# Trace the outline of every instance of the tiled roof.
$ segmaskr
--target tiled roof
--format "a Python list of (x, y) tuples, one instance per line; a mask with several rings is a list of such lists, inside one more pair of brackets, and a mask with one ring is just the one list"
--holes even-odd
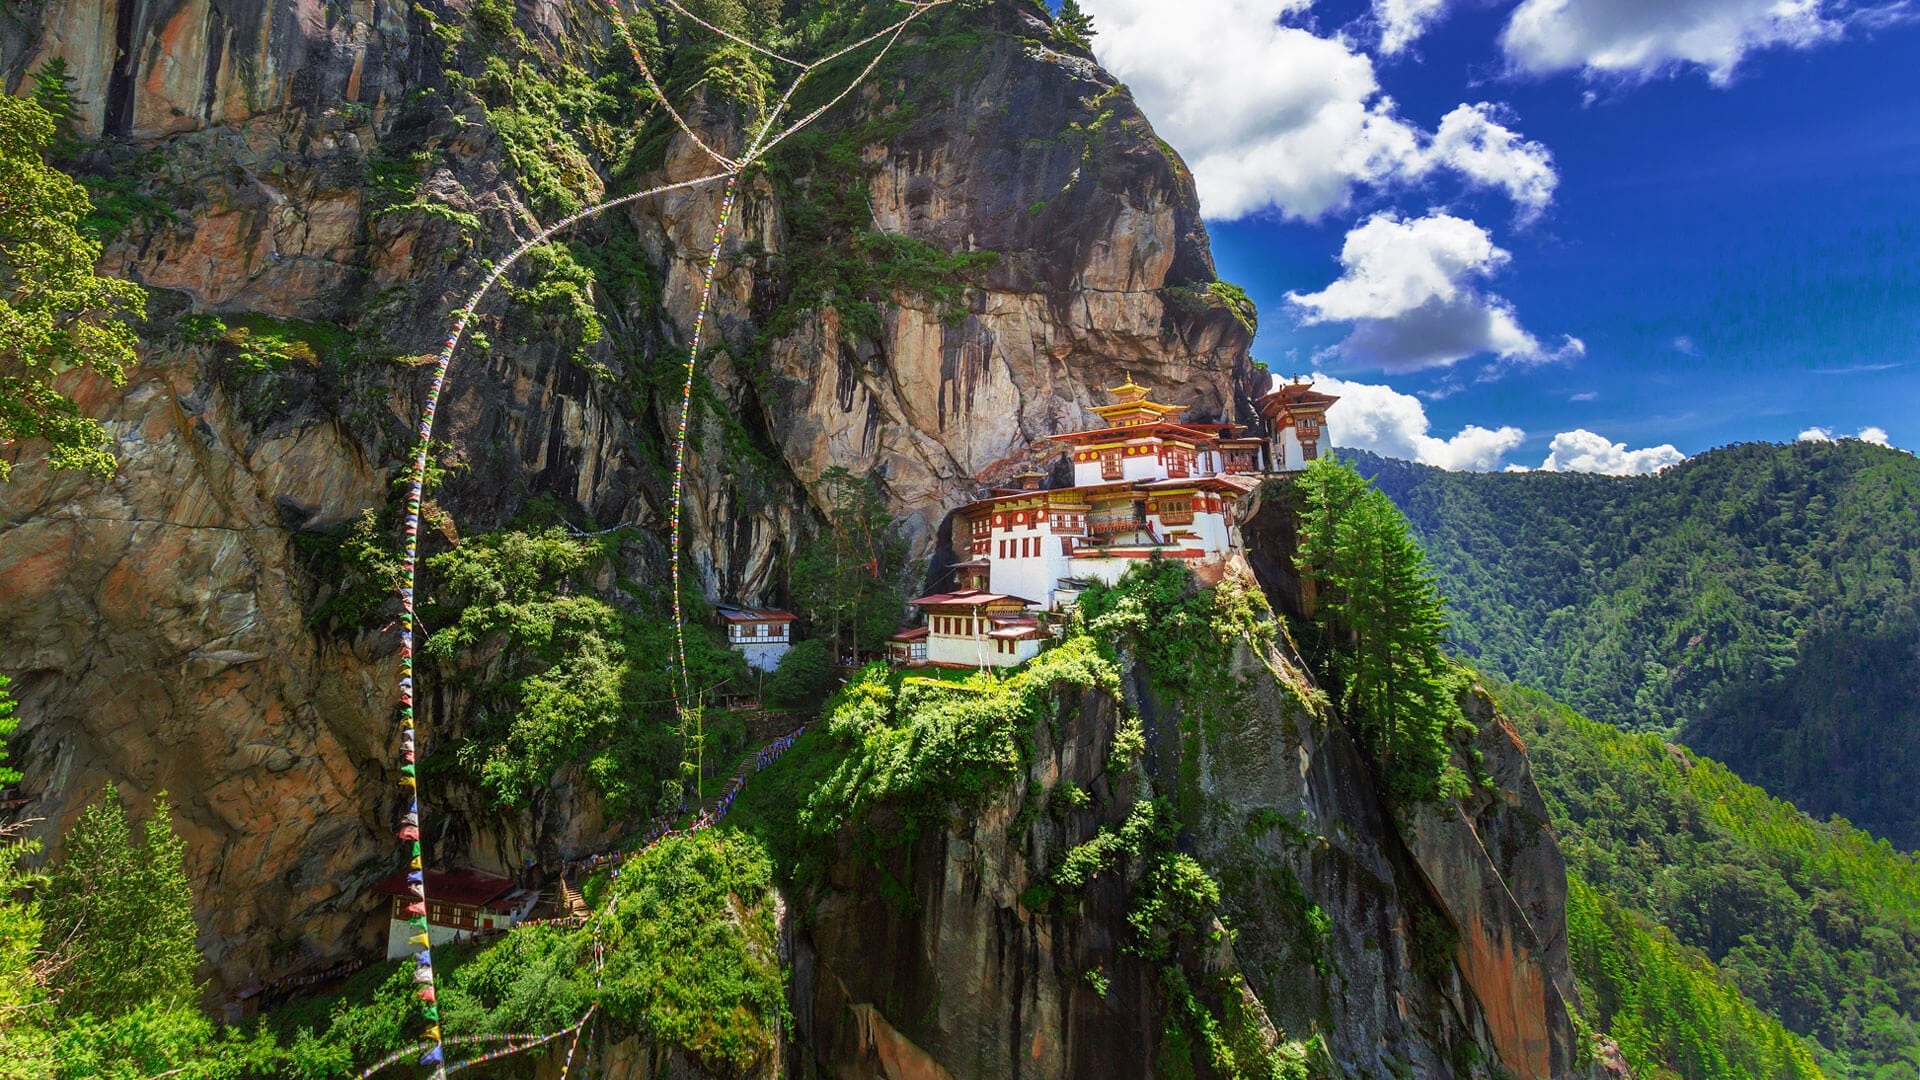
[(716, 613), (722, 620), (730, 622), (789, 622), (797, 620), (797, 616), (786, 611), (775, 609), (761, 609), (726, 606), (715, 606)]
[[(477, 907), (484, 906), (516, 890), (514, 881), (470, 869), (447, 872), (429, 870), (424, 872), (425, 890), (430, 901)], [(372, 891), (386, 895), (408, 895), (408, 871), (401, 871), (375, 884)]]

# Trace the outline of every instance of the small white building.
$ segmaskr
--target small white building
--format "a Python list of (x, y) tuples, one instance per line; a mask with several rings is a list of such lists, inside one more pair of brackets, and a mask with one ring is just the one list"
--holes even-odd
[(934, 594), (911, 601), (926, 613), (926, 662), (943, 666), (975, 668), (1016, 666), (1037, 654), (1041, 644), (1050, 636), (1031, 612), (1032, 602), (1018, 596), (964, 589), (952, 593)]
[(898, 665), (911, 666), (927, 663), (929, 631), (928, 627), (922, 626), (902, 630), (889, 637), (887, 644), (888, 662)]
[(744, 655), (749, 666), (758, 671), (772, 671), (791, 647), (790, 629), (797, 616), (782, 610), (716, 606), (717, 617), (726, 630), (729, 646)]
[(1320, 456), (1321, 441), (1326, 437), (1326, 412), (1339, 398), (1313, 390), (1312, 381), (1296, 379), (1288, 382), (1277, 382), (1275, 389), (1261, 398), (1256, 405), (1268, 426), (1270, 437), (1270, 451), (1275, 471), (1292, 472), (1303, 470)]
[(540, 898), (538, 891), (517, 887), (511, 880), (473, 870), (453, 871), (401, 871), (375, 884), (374, 893), (392, 897), (387, 955), (389, 959), (411, 955), (418, 949), (408, 941), (416, 932), (408, 923), (414, 917), (426, 917), (430, 944), (435, 946), (485, 933), (506, 931), (526, 917)]

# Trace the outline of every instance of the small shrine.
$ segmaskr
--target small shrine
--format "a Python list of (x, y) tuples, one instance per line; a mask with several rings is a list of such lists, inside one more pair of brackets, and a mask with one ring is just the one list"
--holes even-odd
[(798, 618), (794, 614), (780, 610), (717, 605), (715, 609), (717, 619), (726, 630), (729, 647), (744, 655), (749, 666), (758, 671), (772, 671), (790, 648), (790, 626)]
[(1315, 391), (1311, 381), (1295, 376), (1258, 400), (1257, 407), (1269, 430), (1269, 443), (1275, 472), (1290, 472), (1302, 470), (1319, 457), (1320, 446), (1326, 432), (1325, 417), (1328, 409), (1339, 397)]
[(417, 950), (407, 940), (415, 933), (408, 920), (422, 914), (428, 921), (430, 945), (436, 946), (480, 934), (505, 931), (524, 919), (540, 899), (540, 892), (516, 886), (512, 880), (474, 870), (447, 871), (401, 871), (373, 885), (373, 893), (392, 897), (387, 955), (389, 959), (410, 956)]

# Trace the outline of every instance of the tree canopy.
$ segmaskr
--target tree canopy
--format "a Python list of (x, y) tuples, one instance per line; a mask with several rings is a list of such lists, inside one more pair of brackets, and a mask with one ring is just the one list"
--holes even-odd
[(1291, 495), (1300, 520), (1297, 565), (1305, 589), (1316, 598), (1316, 620), (1304, 638), (1312, 645), (1314, 667), (1331, 675), (1342, 715), (1377, 761), (1394, 795), (1405, 800), (1446, 795), (1461, 777), (1450, 764), (1449, 735), (1464, 721), (1457, 700), (1464, 683), (1442, 653), (1447, 624), (1434, 576), (1400, 512), (1347, 463), (1323, 457), (1294, 479)]
[(1920, 457), (1854, 440), (1833, 443), (1747, 444), (1714, 450), (1655, 476), (1619, 478), (1570, 474), (1462, 474), (1357, 454), (1351, 456), (1407, 514), (1427, 549), (1451, 604), (1453, 644), (1480, 667), (1553, 693), (1588, 716), (1627, 728), (1663, 730), (1815, 814), (1838, 813), (1907, 847), (1920, 846), (1920, 694), (1920, 654), (1911, 645), (1920, 632)]
[[(134, 361), (135, 335), (127, 320), (145, 316), (145, 291), (133, 283), (96, 276), (93, 269), (102, 249), (80, 232), (80, 223), (91, 207), (82, 187), (43, 159), (58, 135), (57, 120), (35, 101), (0, 94), (0, 446), (26, 439), (45, 439), (50, 445), (49, 463), (55, 468), (85, 470), (96, 475), (109, 475), (115, 467), (101, 423), (81, 415), (77, 404), (54, 386), (59, 374), (86, 368), (117, 384), (124, 382), (124, 367)], [(11, 463), (0, 458), (0, 481), (11, 477)]]
[(824, 473), (820, 484), (826, 528), (797, 552), (791, 570), (791, 590), (797, 607), (816, 635), (824, 630), (829, 641), (863, 651), (877, 651), (902, 622), (909, 565), (908, 547), (874, 482), (837, 466)]
[(199, 962), (191, 890), (184, 871), (184, 843), (173, 833), (170, 808), (163, 792), (156, 800), (136, 843), (118, 793), (110, 788), (86, 809), (66, 837), (41, 901), (47, 933), (43, 946), (63, 957), (51, 980), (62, 1016), (89, 1014), (109, 1020), (149, 1003), (172, 1006), (192, 1003), (198, 994), (193, 975)]

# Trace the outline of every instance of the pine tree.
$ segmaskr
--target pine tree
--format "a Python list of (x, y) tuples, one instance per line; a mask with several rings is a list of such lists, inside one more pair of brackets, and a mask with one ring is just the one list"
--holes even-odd
[(876, 649), (901, 624), (909, 551), (873, 481), (856, 477), (840, 466), (824, 473), (821, 483), (826, 499), (827, 532), (798, 552), (792, 566), (789, 585), (796, 604), (816, 631), (825, 628), (837, 651)]
[(1343, 462), (1322, 458), (1295, 480), (1294, 498), (1299, 520), (1296, 562), (1308, 614), (1318, 620), (1323, 667), (1331, 674), (1342, 716), (1379, 767), (1393, 796), (1411, 801), (1448, 794), (1458, 775), (1450, 764), (1449, 735), (1460, 717), (1457, 699), (1460, 679), (1442, 652), (1447, 626), (1433, 574), (1405, 519), (1388, 499)]
[(1092, 16), (1085, 13), (1076, 0), (1063, 0), (1055, 21), (1056, 31), (1063, 41), (1088, 49), (1095, 34)]
[[(47, 1025), (51, 1015), (42, 981), (40, 945), (43, 929), (37, 903), (19, 898), (23, 891), (42, 882), (40, 876), (23, 871), (19, 862), (39, 849), (35, 842), (15, 839), (14, 828), (0, 829), (0, 1080), (46, 1076), (51, 1052)], [(11, 679), (0, 674), (0, 783), (14, 783), (21, 774), (5, 766), (4, 742), (18, 726), (14, 702), (7, 692)]]
[(89, 1013), (106, 1020), (147, 1004), (166, 1007), (190, 1003), (198, 991), (193, 976), (199, 961), (192, 911), (192, 893), (184, 871), (184, 844), (172, 831), (170, 808), (164, 793), (157, 797), (136, 846), (119, 794), (109, 786), (98, 801), (88, 807), (65, 839), (63, 855), (52, 871), (42, 904), (45, 948), (60, 957), (52, 981), (61, 1014), (71, 1017)]
[(75, 99), (72, 89), (73, 79), (65, 59), (56, 57), (46, 61), (33, 75), (33, 99), (53, 120), (53, 133), (48, 141), (45, 156), (48, 163), (58, 167), (67, 167), (77, 155), (80, 147), (77, 124), (79, 102)]

